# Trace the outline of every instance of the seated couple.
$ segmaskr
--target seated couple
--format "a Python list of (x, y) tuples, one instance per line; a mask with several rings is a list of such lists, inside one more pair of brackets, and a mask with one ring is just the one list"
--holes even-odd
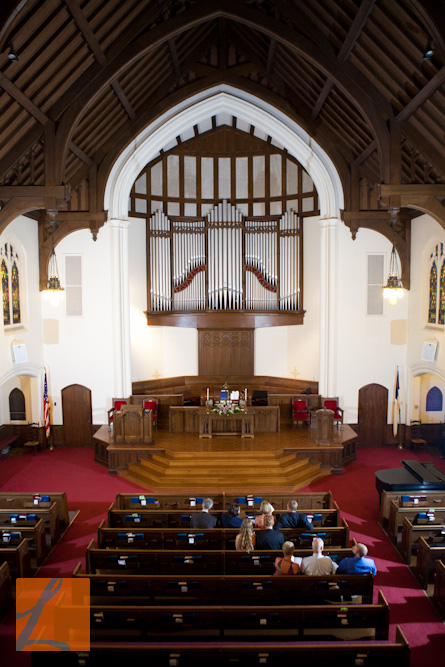
[[(279, 515), (277, 519), (273, 517), (275, 530), (280, 530), (284, 528), (300, 528), (313, 531), (314, 527), (312, 523), (305, 514), (298, 512), (298, 501), (294, 500), (290, 500), (287, 504), (287, 512)], [(270, 502), (265, 499), (260, 506), (260, 515), (255, 517), (255, 528), (264, 528), (264, 516), (273, 516), (274, 508)]]

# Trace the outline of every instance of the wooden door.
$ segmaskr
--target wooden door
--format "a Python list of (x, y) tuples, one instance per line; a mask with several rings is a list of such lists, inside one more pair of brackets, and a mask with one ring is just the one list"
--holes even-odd
[(91, 446), (92, 442), (92, 413), (91, 390), (81, 385), (74, 384), (61, 389), (64, 432), (64, 439), (66, 447), (78, 447)]
[(388, 407), (388, 389), (382, 385), (374, 384), (370, 384), (363, 387), (359, 390), (358, 420), (359, 424), (359, 444), (366, 446), (380, 446), (385, 444), (386, 440), (387, 415)]

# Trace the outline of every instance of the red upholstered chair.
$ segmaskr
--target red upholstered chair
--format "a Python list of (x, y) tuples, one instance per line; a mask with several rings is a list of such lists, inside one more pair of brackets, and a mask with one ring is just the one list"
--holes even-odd
[(113, 407), (107, 412), (108, 416), (108, 430), (111, 430), (111, 424), (113, 421), (113, 417), (115, 412), (121, 409), (122, 406), (125, 405), (129, 404), (129, 400), (127, 399), (123, 399), (119, 398), (117, 399), (113, 399)]
[(301, 421), (301, 422), (309, 424), (311, 420), (311, 417), (308, 406), (308, 403), (306, 399), (293, 399), (292, 404), (292, 411), (293, 423), (296, 424)]
[(150, 410), (152, 411), (152, 420), (153, 426), (157, 427), (158, 409), (158, 400), (156, 399), (144, 399), (143, 402), (143, 411), (146, 412)]
[(343, 420), (344, 410), (338, 406), (338, 397), (334, 398), (323, 398), (323, 408), (330, 410), (334, 412), (334, 421), (338, 426), (338, 422), (343, 424)]

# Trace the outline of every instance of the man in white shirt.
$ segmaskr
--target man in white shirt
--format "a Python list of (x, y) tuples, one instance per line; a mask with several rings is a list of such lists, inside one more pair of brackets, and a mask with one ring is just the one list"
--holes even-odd
[(315, 537), (312, 543), (313, 555), (308, 557), (303, 558), (301, 566), (300, 573), (311, 575), (320, 575), (333, 574), (336, 572), (338, 565), (329, 557), (323, 555), (324, 542), (321, 538)]

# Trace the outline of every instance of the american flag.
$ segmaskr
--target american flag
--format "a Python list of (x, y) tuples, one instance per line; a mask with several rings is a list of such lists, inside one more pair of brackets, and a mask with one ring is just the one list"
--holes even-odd
[(47, 379), (47, 375), (45, 370), (44, 381), (44, 391), (43, 395), (44, 409), (44, 420), (46, 436), (48, 438), (50, 435), (50, 408), (48, 396)]

